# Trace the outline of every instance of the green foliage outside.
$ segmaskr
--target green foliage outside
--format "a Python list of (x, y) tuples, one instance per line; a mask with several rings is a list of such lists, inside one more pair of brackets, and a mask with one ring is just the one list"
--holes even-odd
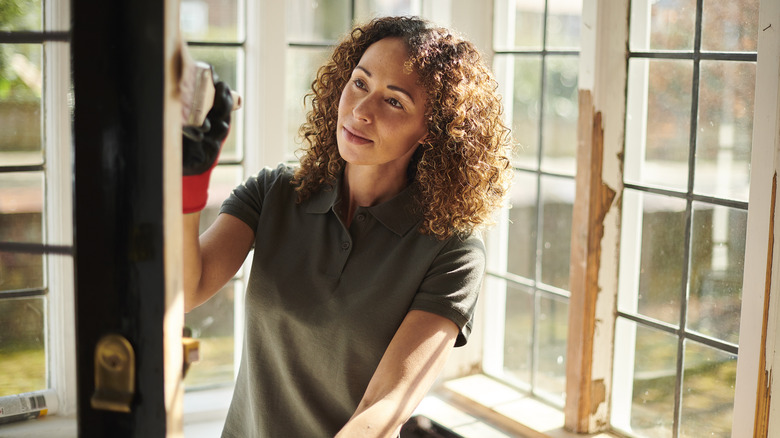
[[(0, 48), (0, 101), (12, 101), (23, 102), (36, 101), (40, 98), (40, 94), (25, 83), (12, 66), (12, 59), (15, 54), (20, 54), (35, 65), (40, 61), (31, 56), (41, 49), (36, 45), (14, 45), (2, 44)], [(41, 0), (0, 0), (0, 31), (41, 30)]]

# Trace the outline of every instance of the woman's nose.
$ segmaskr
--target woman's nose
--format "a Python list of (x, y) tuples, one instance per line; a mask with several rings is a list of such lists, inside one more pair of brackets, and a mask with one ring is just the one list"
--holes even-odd
[(353, 116), (358, 120), (362, 121), (366, 123), (371, 123), (373, 120), (373, 113), (374, 115), (372, 100), (371, 96), (367, 96), (359, 100), (358, 100), (353, 108)]

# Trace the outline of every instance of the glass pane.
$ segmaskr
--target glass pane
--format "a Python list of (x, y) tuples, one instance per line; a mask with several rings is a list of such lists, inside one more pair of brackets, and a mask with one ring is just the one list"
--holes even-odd
[(632, 51), (661, 50), (689, 50), (693, 48), (695, 28), (696, 0), (673, 0), (667, 1), (633, 0), (631, 4), (630, 33), (630, 47)]
[(580, 45), (580, 30), (582, 6), (582, 0), (548, 0), (547, 32), (546, 49), (578, 49)]
[(202, 0), (181, 0), (180, 9), (180, 27), (185, 40), (202, 41), (235, 42), (243, 41), (244, 37), (243, 24), (243, 11), (238, 12), (238, 0), (220, 0), (219, 2)]
[(568, 318), (568, 301), (557, 297), (548, 297), (541, 294), (539, 301), (538, 339), (536, 341), (536, 347), (538, 351), (537, 368), (534, 385), (535, 391), (542, 391), (549, 394), (562, 405), (565, 399), (566, 381), (566, 361)]
[(416, 15), (420, 15), (420, 0), (358, 0), (354, 2), (355, 9), (354, 18), (355, 23), (362, 23), (376, 17), (389, 16)]
[(672, 433), (676, 375), (677, 349), (677, 338), (673, 335), (638, 325), (632, 322), (620, 325), (625, 329), (634, 330), (636, 335), (635, 356), (630, 422), (632, 430), (636, 435), (644, 437), (671, 437)]
[[(544, 2), (535, 0), (510, 0), (505, 2), (496, 2), (504, 6), (502, 8), (496, 7), (495, 32), (495, 44), (497, 50), (519, 48), (541, 50), (543, 44), (544, 22)], [(514, 4), (514, 11), (505, 9), (512, 7)]]
[[(621, 311), (639, 314), (675, 325), (679, 324), (680, 310), (680, 299), (683, 289), (683, 275), (685, 264), (684, 248), (686, 212), (686, 204), (684, 200), (626, 189), (624, 195), (623, 224), (636, 230), (634, 235), (623, 234), (621, 240), (621, 261), (620, 271), (621, 289), (618, 304)], [(628, 262), (633, 258), (638, 258), (638, 263), (634, 266)], [(635, 278), (636, 284), (621, 277)]]
[(535, 174), (528, 172), (515, 172), (515, 176), (511, 191), (508, 227), (508, 238), (507, 271), (513, 274), (530, 279), (535, 280), (537, 224), (537, 178)]
[(509, 113), (511, 117), (511, 125), (513, 140), (518, 144), (514, 149), (513, 161), (516, 165), (531, 169), (538, 168), (538, 152), (540, 133), (539, 122), (541, 106), (541, 57), (535, 55), (527, 56), (506, 56), (496, 55), (496, 68), (503, 68), (507, 71), (496, 72), (501, 77), (514, 78), (512, 84), (508, 84), (505, 96), (512, 96), (511, 102), (506, 99)]
[(726, 61), (701, 61), (700, 66), (700, 86), (695, 180), (694, 189), (699, 194), (739, 200), (747, 202), (749, 196), (750, 168), (754, 109), (755, 63)]
[(42, 15), (41, 0), (3, 0), (0, 3), (0, 31), (38, 31), (42, 30)]
[(759, 0), (722, 1), (703, 0), (702, 19), (702, 50), (709, 51), (757, 51)]
[(504, 370), (512, 377), (524, 383), (531, 384), (532, 347), (534, 314), (533, 294), (528, 289), (511, 283), (507, 283), (505, 323), (504, 364)]
[[(219, 80), (224, 82), (231, 88), (242, 94), (243, 84), (239, 82), (239, 72), (242, 71), (243, 53), (242, 49), (219, 47), (188, 47), (194, 59), (211, 64)], [(240, 160), (243, 156), (241, 147), (239, 147), (243, 129), (243, 111), (239, 110), (232, 113), (231, 128), (220, 155), (220, 160)]]
[(542, 234), (542, 255), (541, 282), (562, 289), (569, 290), (569, 285), (570, 250), (571, 242), (572, 213), (575, 190), (574, 180), (572, 179), (542, 176), (541, 182)]
[(287, 25), (287, 40), (291, 42), (304, 43), (331, 43), (339, 39), (350, 30), (350, 0), (317, 1), (303, 0), (286, 1)]
[(192, 331), (192, 337), (198, 339), (200, 344), (200, 359), (191, 366), (184, 382), (188, 388), (214, 385), (233, 382), (234, 372), (234, 300), (236, 287), (242, 287), (241, 282), (235, 280), (230, 282), (208, 301), (190, 312), (185, 317), (185, 326)]
[(625, 155), (625, 179), (629, 181), (681, 190), (687, 190), (690, 132), (691, 93), (693, 64), (689, 61), (632, 59), (629, 64), (629, 90), (646, 90), (638, 93), (629, 92), (627, 102), (627, 121)]
[(320, 66), (326, 62), (331, 53), (331, 49), (293, 48), (288, 48), (287, 53), (287, 75), (285, 95), (289, 97), (285, 101), (287, 116), (287, 143), (286, 147), (288, 158), (294, 158), (296, 150), (300, 148), (301, 142), (298, 133), (299, 128), (305, 120), (305, 113), (311, 108), (309, 100), (304, 107), (304, 97), (311, 89), (312, 82), (316, 77), (316, 73)]
[(44, 329), (45, 306), (43, 298), (0, 299), (0, 397), (20, 393), (47, 389)]
[(733, 343), (738, 344), (742, 285), (744, 266), (747, 211), (695, 202), (693, 206), (693, 213), (688, 314), (688, 324), (690, 328), (704, 334)]
[(218, 165), (212, 173), (210, 184), (208, 190), (208, 200), (202, 216), (216, 218), (223, 201), (226, 200), (232, 191), (236, 186), (244, 181), (243, 170), (240, 165)]
[(680, 436), (693, 438), (704, 437), (731, 437), (731, 432), (737, 363), (737, 356), (691, 341), (685, 341), (685, 367), (682, 388), (682, 406), (680, 420)]
[(41, 164), (43, 160), (42, 143), (42, 46), (29, 44), (15, 45), (2, 44), (0, 48), (0, 166), (27, 165)]
[(563, 57), (547, 56), (547, 65), (544, 98), (542, 170), (574, 176), (576, 169), (577, 124), (578, 120), (578, 58), (573, 56)]
[(42, 214), (44, 187), (43, 172), (13, 172), (11, 173), (0, 173), (0, 240), (4, 241), (34, 243), (43, 243), (42, 229), (43, 230)]

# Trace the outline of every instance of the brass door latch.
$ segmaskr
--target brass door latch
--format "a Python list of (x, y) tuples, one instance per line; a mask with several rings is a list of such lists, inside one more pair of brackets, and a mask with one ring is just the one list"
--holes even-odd
[(128, 340), (121, 335), (113, 334), (106, 334), (97, 342), (95, 353), (95, 391), (91, 399), (91, 406), (96, 409), (127, 413), (131, 412), (131, 405), (135, 391), (135, 354), (132, 346)]

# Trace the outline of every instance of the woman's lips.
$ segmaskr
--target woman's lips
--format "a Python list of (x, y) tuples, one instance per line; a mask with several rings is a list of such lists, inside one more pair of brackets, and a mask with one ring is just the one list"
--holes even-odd
[(343, 127), (344, 138), (350, 142), (357, 144), (367, 144), (372, 142), (372, 141), (357, 134), (352, 131), (350, 131), (347, 127)]

